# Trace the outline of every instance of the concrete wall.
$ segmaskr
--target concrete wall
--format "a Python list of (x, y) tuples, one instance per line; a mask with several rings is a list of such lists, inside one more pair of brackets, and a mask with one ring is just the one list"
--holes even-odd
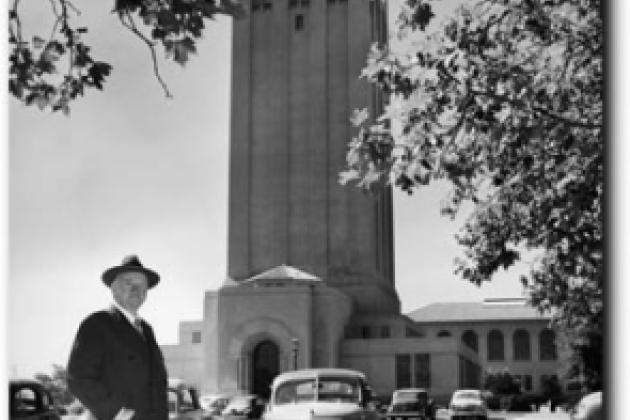
[[(443, 399), (451, 395), (453, 391), (459, 388), (459, 360), (460, 356), (477, 363), (477, 355), (465, 348), (454, 338), (438, 341), (426, 338), (393, 338), (391, 339), (344, 339), (341, 345), (342, 351), (341, 366), (359, 370), (365, 372), (368, 377), (370, 384), (378, 395), (391, 397), (391, 393), (396, 389), (396, 368), (395, 359), (397, 354), (410, 354), (412, 361), (411, 372), (413, 372), (413, 354), (426, 353), (430, 354), (430, 369), (431, 381), (428, 390), (432, 397)], [(415, 381), (412, 374), (412, 386), (416, 386)]]
[(314, 292), (313, 319), (313, 345), (312, 358), (310, 367), (339, 367), (340, 351), (340, 343), (344, 335), (344, 330), (352, 314), (353, 306), (351, 299), (335, 290), (327, 287), (317, 287), (312, 291)]
[(176, 345), (162, 345), (161, 348), (164, 358), (169, 378), (179, 378), (193, 385), (198, 389), (202, 389), (204, 380), (203, 369), (203, 348), (201, 344), (178, 344)]
[(218, 292), (214, 291), (209, 291), (205, 293), (203, 311), (204, 317), (202, 333), (203, 351), (202, 355), (203, 359), (202, 366), (203, 377), (202, 390), (206, 393), (216, 393), (219, 389), (219, 385), (218, 381), (219, 373), (219, 368), (222, 362), (219, 357), (219, 305)]
[(203, 321), (182, 321), (179, 323), (178, 334), (178, 342), (184, 344), (193, 344), (193, 334), (196, 332), (202, 332), (203, 326)]
[(208, 347), (204, 357), (210, 359), (206, 369), (206, 388), (210, 391), (246, 391), (250, 390), (252, 375), (251, 368), (253, 348), (263, 340), (272, 340), (280, 349), (280, 371), (285, 371), (293, 368), (293, 338), (298, 340), (298, 367), (325, 366), (335, 366), (339, 357), (338, 343), (352, 310), (352, 303), (348, 297), (321, 283), (265, 287), (244, 284), (238, 286), (224, 287), (215, 294), (208, 294), (206, 299), (207, 311), (212, 312), (218, 307), (216, 328), (209, 340), (215, 347)]

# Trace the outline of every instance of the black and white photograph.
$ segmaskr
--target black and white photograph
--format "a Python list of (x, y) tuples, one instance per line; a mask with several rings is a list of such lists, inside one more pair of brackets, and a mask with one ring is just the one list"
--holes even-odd
[(625, 248), (610, 239), (626, 235), (611, 224), (611, 164), (627, 166), (612, 144), (618, 133), (611, 130), (611, 54), (624, 47), (622, 38), (611, 44), (610, 23), (623, 20), (599, 0), (12, 0), (8, 2), (7, 184), (6, 381), (9, 392), (3, 414), (12, 420), (359, 420), (600, 420), (612, 417), (611, 379), (624, 375), (611, 344), (611, 302), (623, 302), (611, 284), (623, 281), (611, 261), (622, 260)]

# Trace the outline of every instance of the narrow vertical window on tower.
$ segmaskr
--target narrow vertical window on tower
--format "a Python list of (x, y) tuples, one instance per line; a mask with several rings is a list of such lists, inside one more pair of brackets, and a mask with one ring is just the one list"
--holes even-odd
[(310, 6), (310, 0), (300, 0), (300, 3), (302, 7), (306, 7), (305, 8)]
[(261, 0), (252, 0), (252, 5), (251, 7), (253, 11), (256, 11), (260, 9), (261, 4)]
[(290, 9), (297, 7), (298, 1), (299, 0), (289, 0), (289, 8), (292, 8)]
[(295, 30), (298, 31), (302, 31), (304, 28), (304, 16), (301, 14), (299, 14), (295, 16)]
[(263, 0), (263, 10), (270, 10), (272, 6), (272, 0)]

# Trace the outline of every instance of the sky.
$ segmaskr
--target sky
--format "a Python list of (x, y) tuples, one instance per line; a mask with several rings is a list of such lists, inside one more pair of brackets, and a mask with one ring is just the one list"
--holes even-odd
[[(160, 58), (161, 72), (175, 98), (167, 100), (152, 73), (148, 49), (136, 38), (124, 29), (110, 12), (111, 2), (75, 1), (82, 14), (77, 21), (91, 28), (84, 40), (93, 47), (93, 58), (110, 62), (115, 67), (102, 92), (90, 92), (72, 105), (71, 117), (37, 111), (9, 98), (8, 175), (8, 281), (6, 285), (7, 348), (8, 376), (30, 377), (36, 372), (51, 372), (51, 363), (65, 365), (77, 326), (88, 313), (108, 306), (112, 296), (99, 277), (107, 267), (119, 264), (123, 256), (137, 253), (144, 264), (160, 273), (162, 281), (150, 294), (140, 314), (153, 325), (159, 344), (176, 344), (178, 322), (202, 319), (203, 291), (217, 289), (226, 278), (231, 21), (224, 17), (208, 24), (203, 40), (185, 68)], [(518, 275), (527, 265), (499, 274), (494, 281), (479, 288), (454, 276), (452, 260), (460, 251), (453, 236), (463, 220), (453, 221), (439, 215), (439, 202), (445, 192), (439, 186), (426, 188), (411, 196), (396, 191), (394, 201), (396, 286), (404, 313), (436, 301), (479, 301), (487, 297), (521, 297)], [(23, 2), (26, 33), (30, 25), (48, 28), (49, 12), (40, 2)]]

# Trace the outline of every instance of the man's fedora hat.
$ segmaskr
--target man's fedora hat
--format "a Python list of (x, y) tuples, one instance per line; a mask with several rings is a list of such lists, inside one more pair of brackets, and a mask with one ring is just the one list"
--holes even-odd
[(125, 257), (120, 265), (109, 268), (102, 275), (102, 280), (109, 288), (118, 274), (125, 272), (140, 272), (146, 274), (148, 281), (148, 287), (151, 288), (155, 286), (159, 282), (160, 278), (158, 274), (154, 271), (144, 267), (137, 256), (138, 255), (130, 255)]

